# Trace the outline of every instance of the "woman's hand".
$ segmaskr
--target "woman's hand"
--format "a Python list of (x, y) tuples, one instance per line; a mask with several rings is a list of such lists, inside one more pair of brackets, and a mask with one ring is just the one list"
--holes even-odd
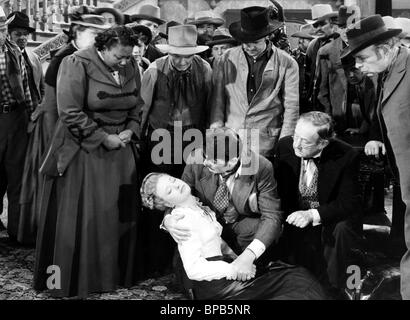
[(120, 149), (121, 147), (125, 148), (126, 146), (126, 145), (121, 139), (118, 135), (113, 134), (109, 134), (103, 142), (103, 144), (107, 149), (111, 150)]
[(245, 249), (241, 255), (235, 260), (232, 263), (235, 267), (237, 271), (237, 275), (236, 279), (231, 280), (245, 281), (249, 280), (255, 277), (256, 273), (256, 267), (253, 263), (255, 259), (255, 255), (249, 250)]
[(122, 142), (125, 142), (123, 143), (128, 144), (131, 140), (133, 133), (130, 129), (127, 129), (119, 133), (119, 135), (118, 135)]

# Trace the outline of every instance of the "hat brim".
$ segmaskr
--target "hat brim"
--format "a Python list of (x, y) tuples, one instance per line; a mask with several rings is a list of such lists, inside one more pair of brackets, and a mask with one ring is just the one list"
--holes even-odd
[(139, 20), (147, 20), (152, 21), (160, 25), (164, 24), (166, 21), (152, 16), (141, 14), (134, 14), (136, 15), (132, 15), (131, 18), (132, 21)]
[(111, 26), (107, 24), (103, 25), (99, 25), (85, 22), (81, 21), (72, 21), (72, 25), (73, 24), (81, 25), (87, 27), (92, 27), (97, 29), (106, 30), (110, 28), (111, 28)]
[(316, 38), (314, 36), (304, 32), (299, 32), (301, 31), (297, 32), (291, 35), (291, 37), (295, 38), (299, 38), (312, 40)]
[(11, 24), (11, 26), (9, 23), (8, 27), (9, 29), (18, 28), (24, 29), (28, 31), (30, 33), (32, 33), (36, 31), (36, 29), (28, 26), (15, 25)]
[(276, 30), (283, 26), (283, 23), (277, 22), (279, 23), (270, 24), (268, 25), (262, 30), (255, 31), (254, 33), (247, 33), (242, 31), (241, 27), (241, 23), (242, 22), (238, 21), (233, 23), (229, 26), (229, 31), (233, 38), (240, 42), (250, 42), (258, 40), (272, 33)]
[(399, 35), (402, 31), (401, 29), (390, 29), (374, 37), (362, 42), (360, 45), (353, 47), (350, 45), (343, 49), (341, 53), (341, 59), (347, 57), (347, 56), (355, 54), (364, 49), (378, 42), (390, 39), (391, 38)]
[[(4, 19), (6, 20), (4, 21), (0, 21), (0, 28), (4, 28), (8, 26), (15, 18), (15, 15), (14, 15), (8, 19)], [(1, 19), (3, 20), (3, 18)]]
[(101, 8), (95, 8), (93, 12), (94, 12), (94, 14), (102, 15), (105, 12), (113, 14), (118, 25), (124, 25), (125, 22), (125, 18), (123, 14), (119, 11), (114, 8), (110, 8), (105, 7)]
[(223, 25), (226, 22), (223, 19), (219, 18), (210, 18), (212, 19), (195, 20), (189, 23), (194, 25), (209, 24), (213, 24), (219, 26)]
[(161, 51), (165, 53), (183, 55), (190, 55), (200, 53), (205, 51), (209, 49), (209, 46), (200, 45), (193, 47), (178, 47), (167, 44), (156, 44), (155, 46)]
[(337, 18), (338, 16), (338, 12), (332, 12), (313, 20), (305, 19), (305, 22), (310, 25), (314, 25), (313, 24), (318, 22), (323, 21), (330, 18)]
[(206, 45), (211, 46), (209, 47), (216, 45), (222, 44), (226, 44), (239, 45), (238, 41), (232, 38), (228, 39), (223, 39), (217, 40), (206, 42)]

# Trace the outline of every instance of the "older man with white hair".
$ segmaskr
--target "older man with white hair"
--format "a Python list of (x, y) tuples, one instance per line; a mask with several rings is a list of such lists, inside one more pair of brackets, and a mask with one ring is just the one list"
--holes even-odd
[(365, 147), (366, 154), (378, 156), (382, 153), (387, 154), (396, 179), (400, 184), (402, 195), (402, 199), (406, 206), (404, 232), (407, 251), (401, 260), (401, 291), (403, 299), (410, 299), (410, 169), (409, 165), (410, 155), (410, 150), (409, 146), (410, 136), (410, 51), (402, 46), (398, 46), (392, 38), (399, 35), (402, 31), (401, 29), (388, 29), (380, 15), (374, 15), (357, 22), (347, 33), (349, 44), (343, 56), (353, 55), (356, 60), (356, 65), (364, 74), (379, 74), (380, 80), (380, 92), (376, 114), (376, 125), (381, 133), (381, 141), (373, 140), (368, 142)]

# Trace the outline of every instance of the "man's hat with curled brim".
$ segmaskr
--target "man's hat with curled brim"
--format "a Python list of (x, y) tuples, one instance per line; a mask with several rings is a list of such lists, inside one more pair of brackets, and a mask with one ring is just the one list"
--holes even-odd
[(206, 44), (211, 47), (215, 45), (223, 44), (227, 44), (238, 45), (238, 42), (231, 36), (226, 28), (219, 28), (215, 30), (215, 31), (211, 41), (208, 41)]
[(312, 20), (305, 19), (306, 23), (311, 24), (333, 18), (336, 19), (338, 16), (338, 12), (333, 11), (332, 6), (329, 4), (317, 4), (313, 6), (311, 10), (312, 14)]
[(30, 22), (29, 18), (25, 13), (17, 11), (13, 11), (7, 18), (12, 20), (8, 23), (8, 28), (9, 30), (15, 28), (20, 28), (28, 30), (29, 34), (35, 32), (35, 28), (30, 27)]
[(225, 22), (225, 20), (212, 11), (210, 10), (206, 10), (208, 11), (200, 11), (196, 12), (190, 24), (198, 25), (203, 24), (213, 24), (217, 26), (222, 26)]
[(269, 23), (268, 8), (261, 7), (257, 6), (251, 6), (253, 7), (248, 7), (241, 10), (241, 20), (233, 23), (229, 27), (229, 31), (236, 40), (240, 42), (252, 42), (260, 39), (272, 33), (283, 25), (283, 23), (278, 21), (277, 22)]
[(180, 25), (178, 26), (170, 27), (168, 34), (168, 44), (157, 44), (156, 47), (160, 50), (166, 53), (172, 54), (185, 55), (190, 55), (199, 53), (207, 50), (210, 47), (206, 46), (197, 45), (197, 30), (196, 26), (192, 25)]
[(152, 21), (160, 25), (164, 24), (166, 21), (160, 18), (160, 7), (149, 4), (147, 4), (142, 6), (141, 7), (138, 13), (130, 16), (130, 18), (132, 22), (138, 20), (147, 20)]
[(400, 29), (388, 29), (380, 15), (373, 15), (359, 21), (348, 29), (346, 33), (348, 40), (349, 45), (342, 51), (341, 58), (342, 58), (348, 55), (354, 54), (372, 45), (381, 41), (387, 40), (391, 38), (400, 34), (402, 30)]
[(314, 30), (311, 24), (306, 24), (301, 26), (299, 31), (291, 35), (291, 37), (312, 40), (315, 38), (313, 35)]
[(103, 13), (111, 13), (114, 17), (117, 25), (124, 25), (125, 21), (125, 18), (123, 13), (118, 10), (114, 8), (106, 7), (98, 7), (100, 8), (95, 8), (93, 11), (94, 14), (101, 15), (103, 16)]
[(86, 27), (90, 27), (103, 30), (109, 29), (111, 26), (107, 24), (106, 20), (103, 16), (94, 14), (83, 14), (78, 16), (76, 20), (71, 20), (71, 23), (74, 24), (81, 25)]
[(4, 28), (9, 24), (15, 19), (15, 15), (7, 19), (4, 11), (2, 7), (0, 5), (0, 28)]

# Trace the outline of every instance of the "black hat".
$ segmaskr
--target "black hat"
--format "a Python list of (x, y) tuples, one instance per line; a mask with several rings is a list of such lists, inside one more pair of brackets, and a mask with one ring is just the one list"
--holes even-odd
[(182, 24), (176, 21), (170, 20), (172, 21), (170, 21), (166, 23), (165, 24), (165, 33), (161, 32), (159, 32), (159, 34), (162, 38), (167, 39), (168, 39), (168, 32), (170, 27), (181, 25)]
[(355, 67), (356, 63), (355, 58), (354, 59), (353, 55), (347, 55), (341, 59), (342, 66), (344, 69), (348, 69), (354, 67)]
[(21, 28), (28, 30), (31, 33), (35, 32), (35, 28), (30, 27), (29, 17), (25, 14), (23, 12), (15, 11), (14, 11), (6, 18), (8, 19), (12, 18), (14, 15), (14, 19), (8, 24), (8, 29)]
[(143, 25), (134, 25), (130, 27), (135, 34), (137, 35), (141, 34), (147, 37), (147, 42), (144, 43), (147, 45), (151, 42), (152, 38), (152, 34), (151, 30), (147, 27)]
[(387, 40), (391, 38), (400, 34), (402, 30), (400, 29), (387, 29), (387, 28), (381, 16), (379, 15), (373, 15), (359, 21), (355, 24), (350, 27), (346, 33), (348, 40), (349, 45), (342, 51), (341, 59), (342, 58), (348, 55), (354, 54), (372, 45), (381, 41)]
[(233, 37), (240, 42), (250, 42), (258, 40), (272, 33), (284, 24), (276, 20), (269, 24), (268, 8), (261, 7), (255, 6), (251, 6), (253, 7), (248, 7), (241, 10), (241, 20), (233, 23), (229, 26), (229, 30)]
[(356, 6), (345, 6), (343, 5), (339, 7), (337, 22), (338, 26), (343, 27), (347, 27), (348, 18), (360, 12), (356, 12), (356, 10), (361, 10)]
[(220, 28), (216, 29), (212, 38), (212, 40), (207, 42), (206, 45), (210, 46), (210, 47), (215, 45), (222, 44), (231, 44), (235, 46), (239, 44), (238, 43), (229, 33), (225, 28)]

